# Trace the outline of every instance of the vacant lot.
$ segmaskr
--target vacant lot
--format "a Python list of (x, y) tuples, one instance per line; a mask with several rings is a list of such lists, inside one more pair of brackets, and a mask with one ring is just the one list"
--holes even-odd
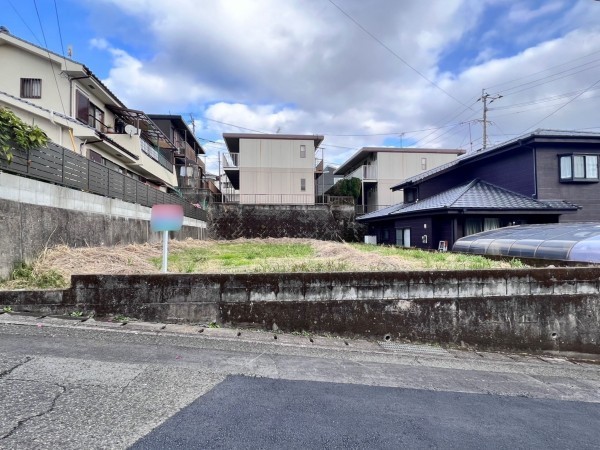
[[(524, 267), (519, 260), (504, 262), (488, 260), (482, 257), (449, 253), (427, 252), (419, 250), (303, 239), (242, 239), (233, 241), (201, 241), (195, 240), (169, 241), (169, 272), (190, 273), (312, 272), (341, 271), (386, 271), (473, 269)], [(68, 285), (71, 274), (143, 274), (160, 273), (162, 244), (152, 244), (102, 247), (71, 248), (64, 246), (49, 249), (41, 255), (34, 264), (23, 266), (16, 270), (12, 280), (0, 284), (1, 289), (64, 287)]]

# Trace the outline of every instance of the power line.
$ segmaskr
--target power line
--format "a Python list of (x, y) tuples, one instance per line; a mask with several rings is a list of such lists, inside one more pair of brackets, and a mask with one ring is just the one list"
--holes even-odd
[(67, 115), (60, 90), (57, 77), (51, 57), (44, 31), (36, 0), (33, 0), (41, 31), (44, 42), (45, 48), (48, 54), (48, 59), (54, 78), (59, 98), (64, 115)]
[[(549, 71), (552, 69), (570, 64), (575, 61), (600, 53), (600, 50), (588, 54), (557, 65), (551, 66), (545, 69), (524, 76), (518, 77), (514, 79), (489, 86), (485, 89), (487, 90), (508, 84), (517, 81), (528, 78), (535, 75), (545, 72)], [(582, 65), (578, 66), (573, 67), (575, 68), (583, 66)], [(587, 65), (588, 63), (582, 64)]]
[(26, 27), (31, 33), (33, 37), (38, 43), (41, 47), (41, 42), (37, 36), (34, 32), (29, 26), (28, 24), (21, 15), (17, 9), (16, 9), (11, 0), (8, 0), (9, 4), (20, 19)]
[[(533, 88), (534, 88), (566, 78), (588, 70), (592, 69), (596, 67), (600, 64), (595, 65), (578, 71), (577, 72), (567, 73), (565, 72), (570, 72), (570, 70), (557, 73), (548, 77), (539, 79), (510, 88), (506, 91), (502, 91), (504, 96), (509, 96), (517, 94)], [(534, 85), (512, 92), (506, 92), (524, 86), (533, 84)], [(565, 73), (567, 74), (559, 77), (554, 76), (562, 74)], [(538, 81), (542, 81), (538, 83)]]
[(551, 113), (546, 116), (542, 119), (523, 131), (523, 133), (532, 128), (533, 128), (565, 107), (574, 101), (586, 92), (592, 88), (596, 85), (600, 83), (600, 78), (586, 89), (581, 92), (577, 95)]
[[(439, 90), (452, 99), (463, 106), (466, 106), (466, 104), (459, 100), (441, 87), (433, 81), (428, 78), (421, 72), (410, 64), (382, 41), (378, 38), (355, 19), (351, 15), (345, 11), (332, 0), (327, 0), (365, 33), (378, 43), (399, 60), (425, 80)], [(466, 107), (469, 109), (472, 107)]]
[(66, 56), (65, 55), (61, 29), (60, 22), (57, 5), (56, 0), (54, 0), (54, 4), (56, 16), (57, 25), (58, 29), (61, 47), (61, 51), (63, 58), (65, 62), (65, 70), (67, 66)]

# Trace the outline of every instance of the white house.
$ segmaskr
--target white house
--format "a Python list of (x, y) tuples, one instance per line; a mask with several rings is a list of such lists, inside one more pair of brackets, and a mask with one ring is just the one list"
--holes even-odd
[(153, 185), (162, 190), (178, 186), (173, 157), (174, 146), (155, 124), (141, 111), (129, 109), (83, 64), (11, 35), (6, 28), (0, 26), (0, 107), (7, 107), (29, 124), (35, 124), (45, 131), (53, 142), (119, 172)]

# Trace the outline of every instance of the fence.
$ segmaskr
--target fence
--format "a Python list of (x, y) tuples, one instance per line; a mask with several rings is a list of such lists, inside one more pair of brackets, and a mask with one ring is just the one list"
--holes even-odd
[(212, 201), (216, 203), (222, 203), (276, 205), (282, 204), (286, 205), (307, 204), (335, 204), (339, 205), (344, 204), (349, 205), (353, 205), (354, 201), (352, 197), (322, 195), (316, 196), (308, 194), (245, 194), (224, 193), (220, 194), (213, 194)]
[(28, 151), (16, 149), (13, 153), (13, 158), (10, 165), (4, 157), (0, 156), (0, 169), (17, 174), (96, 194), (114, 198), (148, 207), (158, 204), (179, 204), (184, 208), (184, 216), (204, 221), (208, 220), (206, 210), (198, 209), (180, 197), (157, 190), (141, 182), (117, 172), (57, 145), (49, 143), (47, 147)]

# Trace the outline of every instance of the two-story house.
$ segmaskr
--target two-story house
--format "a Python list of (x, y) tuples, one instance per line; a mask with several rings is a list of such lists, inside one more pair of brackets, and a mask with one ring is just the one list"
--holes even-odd
[(178, 189), (188, 201), (195, 204), (197, 203), (204, 204), (208, 193), (205, 177), (206, 171), (205, 164), (201, 157), (205, 155), (205, 151), (200, 142), (184, 120), (182, 116), (178, 115), (148, 114), (148, 116), (168, 138), (171, 143), (175, 146), (175, 151), (173, 152), (175, 169), (178, 181)]
[(590, 133), (550, 130), (537, 130), (504, 143), (466, 155), (444, 165), (406, 179), (394, 185), (391, 189), (404, 192), (404, 201), (385, 209), (360, 217), (359, 221), (368, 225), (369, 233), (377, 236), (378, 242), (425, 248), (438, 248), (440, 242), (444, 242), (450, 248), (457, 239), (479, 232), (515, 224), (527, 224), (600, 221), (600, 179), (599, 175), (600, 133)]
[(333, 174), (347, 178), (357, 178), (361, 180), (361, 196), (357, 210), (358, 214), (365, 214), (401, 202), (403, 198), (403, 192), (393, 192), (390, 188), (400, 180), (423, 172), (429, 169), (454, 160), (460, 155), (464, 154), (463, 150), (453, 149), (395, 148), (391, 147), (363, 147), (336, 170)]
[(239, 202), (241, 204), (315, 204), (315, 179), (322, 171), (323, 162), (315, 157), (315, 152), (323, 140), (323, 136), (313, 135), (253, 134), (245, 133), (224, 133), (223, 136), (229, 152), (223, 155), (222, 164), (224, 172), (228, 179), (228, 185), (222, 184), (223, 198), (227, 201)]
[(47, 134), (51, 141), (112, 169), (165, 191), (178, 185), (174, 164), (174, 145), (145, 113), (128, 108), (83, 64), (11, 35), (6, 28), (0, 28), (0, 59), (2, 66), (0, 73), (0, 106), (9, 108), (27, 123), (38, 125)]

